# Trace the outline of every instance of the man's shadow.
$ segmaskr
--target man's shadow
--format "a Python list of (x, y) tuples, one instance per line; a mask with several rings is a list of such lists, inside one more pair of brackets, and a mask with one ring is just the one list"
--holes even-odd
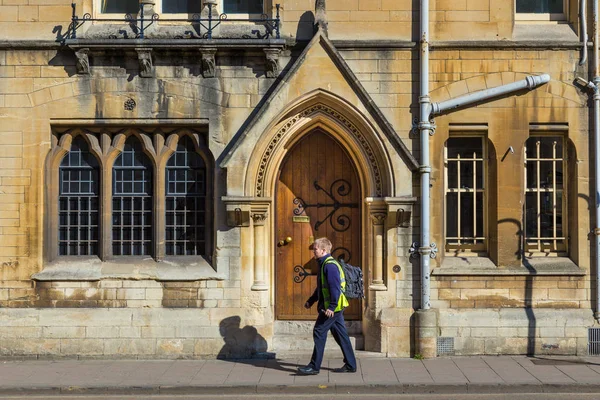
[(278, 360), (275, 353), (267, 351), (267, 341), (260, 335), (255, 327), (247, 325), (240, 329), (241, 319), (239, 316), (232, 316), (224, 319), (220, 322), (219, 327), (220, 333), (225, 343), (217, 356), (217, 359), (256, 366), (259, 367), (291, 372), (296, 373), (299, 365)]

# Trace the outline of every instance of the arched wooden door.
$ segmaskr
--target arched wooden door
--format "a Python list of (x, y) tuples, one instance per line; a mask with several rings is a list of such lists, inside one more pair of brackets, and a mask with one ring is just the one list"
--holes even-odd
[[(340, 144), (324, 131), (316, 129), (304, 137), (290, 150), (282, 164), (276, 190), (276, 302), (275, 306), (277, 319), (286, 320), (314, 320), (316, 313), (316, 304), (308, 311), (303, 306), (317, 286), (317, 264), (312, 257), (311, 244), (317, 237), (328, 237), (333, 243), (333, 257), (342, 258), (354, 265), (361, 265), (361, 246), (360, 242), (361, 222), (361, 209), (359, 180), (354, 164)], [(345, 318), (351, 320), (361, 320), (361, 300), (350, 300), (350, 306), (345, 312)], [(313, 273), (303, 277), (304, 271)]]

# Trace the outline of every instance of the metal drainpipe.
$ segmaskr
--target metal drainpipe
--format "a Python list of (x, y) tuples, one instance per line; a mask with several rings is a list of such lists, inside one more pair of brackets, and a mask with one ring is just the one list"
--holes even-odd
[(587, 7), (586, 0), (580, 0), (580, 10), (579, 15), (581, 26), (581, 32), (583, 45), (581, 58), (579, 64), (580, 65), (584, 65), (587, 60), (587, 43), (588, 39), (587, 30), (587, 22), (586, 9)]
[(429, 261), (432, 253), (430, 243), (430, 217), (429, 213), (430, 205), (430, 176), (431, 170), (429, 152), (429, 137), (432, 133), (433, 127), (430, 122), (431, 108), (429, 90), (429, 0), (421, 0), (420, 11), (421, 39), (420, 37), (420, 94), (419, 98), (420, 110), (420, 119), (419, 126), (421, 145), (421, 163), (420, 167), (421, 181), (421, 238), (419, 250), (421, 265), (421, 310), (426, 310), (430, 309), (430, 266)]
[(593, 153), (595, 172), (595, 182), (594, 186), (595, 198), (595, 227), (592, 231), (595, 237), (595, 256), (596, 278), (596, 309), (594, 315), (597, 322), (600, 322), (600, 219), (600, 118), (600, 70), (599, 47), (598, 22), (598, 0), (593, 0), (593, 7), (593, 78), (589, 82), (579, 76), (576, 80), (591, 90), (593, 94), (593, 102), (594, 106), (593, 115), (593, 131), (595, 150)]
[(600, 322), (600, 292), (599, 288), (600, 280), (600, 191), (600, 89), (600, 61), (599, 56), (598, 9), (598, 0), (593, 0), (593, 54), (594, 60), (593, 79), (594, 121), (594, 132), (595, 150), (594, 154), (595, 172), (595, 197), (596, 217), (594, 233), (595, 233), (596, 245), (595, 263), (596, 269), (596, 309), (595, 316), (596, 320)]

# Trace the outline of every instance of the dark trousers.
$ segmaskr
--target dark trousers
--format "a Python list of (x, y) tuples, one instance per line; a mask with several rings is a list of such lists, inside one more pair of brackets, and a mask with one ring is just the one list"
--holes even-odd
[(344, 358), (344, 363), (355, 369), (356, 367), (356, 361), (354, 353), (344, 322), (343, 310), (339, 312), (336, 312), (332, 318), (328, 318), (324, 312), (320, 312), (313, 329), (314, 348), (310, 364), (315, 370), (320, 370), (327, 338), (328, 331), (331, 331), (333, 337), (336, 342), (341, 348)]

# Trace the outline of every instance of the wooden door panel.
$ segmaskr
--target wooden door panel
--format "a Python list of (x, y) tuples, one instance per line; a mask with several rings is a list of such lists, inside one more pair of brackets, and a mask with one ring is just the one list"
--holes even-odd
[[(360, 189), (355, 168), (351, 160), (343, 148), (332, 137), (320, 130), (315, 130), (305, 137), (291, 149), (282, 165), (276, 188), (276, 311), (277, 319), (314, 319), (316, 311), (315, 306), (307, 311), (303, 306), (317, 286), (317, 264), (312, 258), (311, 244), (313, 240), (319, 237), (328, 237), (333, 243), (333, 255), (337, 258), (341, 256), (354, 265), (361, 265), (360, 244)], [(361, 319), (361, 305), (359, 300), (350, 300), (351, 306), (344, 312), (347, 319)], [(314, 275), (300, 277), (297, 271), (309, 271)], [(291, 243), (279, 245), (279, 241), (288, 237), (292, 238)]]

